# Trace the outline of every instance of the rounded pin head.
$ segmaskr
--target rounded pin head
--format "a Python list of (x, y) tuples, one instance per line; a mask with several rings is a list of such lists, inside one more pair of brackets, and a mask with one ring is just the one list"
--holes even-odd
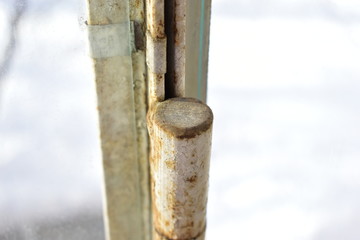
[(209, 129), (212, 125), (213, 119), (213, 115), (211, 109), (207, 105), (196, 99), (192, 98), (173, 98), (159, 103), (153, 116), (154, 123), (170, 135), (177, 138), (192, 138), (196, 136)]

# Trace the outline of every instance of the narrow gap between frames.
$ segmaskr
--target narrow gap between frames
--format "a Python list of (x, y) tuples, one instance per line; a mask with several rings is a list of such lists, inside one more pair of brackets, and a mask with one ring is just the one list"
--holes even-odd
[(174, 81), (175, 77), (175, 42), (174, 44), (176, 27), (175, 18), (175, 0), (164, 0), (164, 5), (165, 33), (167, 38), (166, 51), (166, 62), (165, 85), (165, 99), (167, 99), (175, 97), (175, 85)]

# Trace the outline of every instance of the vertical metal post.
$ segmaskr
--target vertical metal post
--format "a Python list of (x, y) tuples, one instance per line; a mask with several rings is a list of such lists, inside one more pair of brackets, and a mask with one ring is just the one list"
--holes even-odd
[[(186, 63), (187, 57), (186, 34), (194, 34), (187, 31), (188, 5), (191, 1), (171, 0), (167, 1), (159, 0), (147, 0), (147, 24), (148, 28), (147, 39), (147, 61), (149, 81), (149, 90), (150, 108), (148, 112), (148, 125), (151, 145), (150, 158), (153, 222), (153, 240), (202, 240), (205, 236), (207, 196), (212, 124), (213, 116), (210, 108), (198, 100), (191, 98), (186, 98), (186, 82), (194, 82), (196, 86), (205, 91), (204, 85), (198, 86), (197, 76), (190, 75), (191, 79), (185, 79), (187, 75)], [(203, 53), (196, 54), (189, 52), (191, 64), (202, 66), (203, 62)], [(195, 45), (191, 45), (192, 51), (196, 49)], [(200, 57), (202, 64), (197, 64)], [(201, 73), (206, 70), (200, 67)], [(200, 3), (198, 10), (204, 5)], [(198, 73), (199, 66), (196, 71), (191, 71)]]
[[(126, 0), (88, 0), (88, 23), (90, 50), (90, 54), (93, 59), (98, 101), (104, 173), (104, 206), (106, 235), (108, 240), (139, 240), (150, 239), (150, 207), (147, 156), (147, 140), (145, 122), (146, 103), (145, 90), (145, 56), (144, 49), (137, 51), (137, 42), (135, 38), (137, 25), (143, 24), (145, 18), (143, 14), (144, 10), (130, 11), (130, 2)], [(144, 7), (138, 3), (136, 7)]]
[(151, 154), (150, 158), (154, 233), (153, 240), (171, 240), (175, 239), (188, 240), (203, 240), (205, 235), (207, 197), (212, 126), (213, 116), (210, 108), (198, 100), (189, 98), (173, 98), (157, 104), (148, 117), (149, 128), (151, 144)]

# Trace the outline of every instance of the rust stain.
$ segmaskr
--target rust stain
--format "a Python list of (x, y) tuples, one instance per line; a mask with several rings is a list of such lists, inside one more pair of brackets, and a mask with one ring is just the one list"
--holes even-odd
[(193, 183), (197, 181), (197, 175), (194, 175), (186, 179), (187, 182)]
[(159, 164), (159, 160), (161, 156), (161, 151), (163, 143), (164, 142), (157, 138), (158, 139), (153, 139), (151, 143), (153, 147), (152, 146), (151, 152), (151, 156), (150, 161), (152, 165), (153, 169), (153, 171), (158, 171)]
[(134, 3), (133, 2), (135, 8), (137, 8), (141, 6), (142, 2), (142, 0), (135, 0)]
[(170, 160), (166, 160), (165, 163), (165, 164), (167, 167), (168, 168), (174, 170), (175, 170), (175, 162)]
[[(191, 98), (173, 98), (160, 103), (157, 107), (156, 113), (153, 117), (154, 123), (165, 132), (166, 132), (171, 136), (175, 137), (178, 139), (192, 139), (206, 131), (210, 129), (212, 125), (213, 119), (213, 114), (210, 108), (199, 101), (199, 100)], [(177, 126), (171, 122), (165, 122), (164, 120), (168, 114), (173, 114), (174, 110), (174, 104), (176, 104), (183, 102), (181, 109), (175, 110), (179, 113), (176, 114), (186, 114), (186, 110), (198, 104), (198, 106), (203, 105), (203, 109), (202, 112), (198, 113), (198, 117), (204, 119), (204, 121), (195, 126), (190, 127), (186, 128)]]

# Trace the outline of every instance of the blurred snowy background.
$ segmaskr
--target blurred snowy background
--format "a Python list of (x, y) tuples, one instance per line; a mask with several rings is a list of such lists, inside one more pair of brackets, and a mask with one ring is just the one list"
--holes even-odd
[[(213, 109), (215, 116), (208, 213), (207, 239), (284, 240), (360, 240), (360, 1), (351, 0), (213, 0), (209, 73), (208, 103)], [(101, 211), (101, 167), (95, 89), (90, 61), (86, 55), (84, 22), (85, 18), (85, 0), (0, 0), (0, 240), (67, 239), (104, 239)]]

